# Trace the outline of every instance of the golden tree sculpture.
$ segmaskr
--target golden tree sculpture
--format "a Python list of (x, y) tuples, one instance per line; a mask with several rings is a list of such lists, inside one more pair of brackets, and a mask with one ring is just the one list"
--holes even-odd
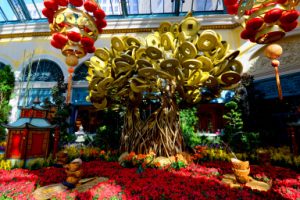
[[(212, 30), (205, 30), (200, 33), (200, 22), (189, 14), (179, 23), (162, 22), (157, 32), (152, 33), (141, 40), (131, 36), (111, 37), (111, 49), (101, 48), (96, 49), (95, 54), (85, 63), (89, 66), (87, 79), (89, 83), (89, 94), (87, 98), (99, 111), (115, 103), (125, 105), (127, 109), (121, 139), (121, 149), (128, 152), (145, 153), (153, 151), (160, 156), (170, 156), (183, 151), (183, 139), (180, 128), (179, 116), (178, 99), (189, 104), (195, 104), (203, 100), (208, 100), (218, 97), (222, 90), (236, 87), (239, 83), (243, 65), (235, 59), (240, 51), (230, 51), (228, 42), (222, 40), (221, 35)], [(141, 106), (146, 100), (160, 104), (153, 109), (151, 113), (146, 119), (142, 119), (141, 112)]]

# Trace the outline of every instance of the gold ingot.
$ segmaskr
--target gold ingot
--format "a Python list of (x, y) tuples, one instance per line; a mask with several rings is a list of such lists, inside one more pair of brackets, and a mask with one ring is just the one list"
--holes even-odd
[(94, 68), (105, 68), (106, 66), (105, 62), (98, 57), (96, 56), (92, 56), (90, 59), (90, 65)]
[(147, 79), (151, 79), (152, 78), (156, 79), (157, 71), (151, 67), (145, 67), (138, 70), (138, 75)]
[(174, 25), (173, 23), (170, 29), (170, 31), (174, 36), (175, 37), (177, 38), (179, 34), (179, 24), (178, 23), (174, 23)]
[(126, 62), (130, 65), (134, 65), (135, 64), (135, 60), (130, 56), (127, 54), (123, 54), (122, 53), (121, 58), (123, 58), (125, 62)]
[(110, 55), (108, 51), (106, 49), (102, 48), (98, 48), (98, 50), (97, 48), (94, 54), (102, 60), (104, 61), (108, 61), (110, 57)]
[(182, 43), (179, 48), (180, 53), (187, 59), (188, 58), (195, 58), (197, 54), (197, 50), (194, 44), (190, 42), (185, 41), (185, 42)]
[(218, 81), (220, 84), (227, 85), (232, 85), (237, 83), (241, 80), (241, 76), (237, 73), (233, 71), (229, 71), (227, 72), (226, 72), (222, 74), (218, 77)]
[(141, 42), (137, 39), (136, 38), (131, 36), (127, 36), (125, 39), (125, 42), (128, 48), (132, 47), (133, 48), (137, 48), (141, 46)]
[(101, 103), (93, 103), (93, 105), (97, 108), (95, 109), (102, 110), (107, 106), (107, 100), (108, 99), (104, 98)]
[(163, 49), (167, 51), (169, 50), (173, 50), (175, 49), (174, 44), (174, 38), (172, 34), (173, 33), (168, 32), (161, 35), (161, 45), (165, 48)]
[(219, 49), (218, 53), (215, 58), (218, 60), (219, 60), (223, 59), (227, 52), (228, 52), (229, 48), (229, 43), (228, 45), (227, 41), (221, 41), (220, 50)]
[(224, 71), (233, 71), (239, 74), (241, 74), (243, 70), (243, 67), (240, 61), (236, 60), (233, 60), (229, 62), (228, 65)]
[(165, 33), (170, 32), (172, 24), (169, 22), (162, 22), (159, 27), (158, 30), (160, 34), (164, 34)]
[(58, 25), (59, 24), (63, 22), (64, 22), (65, 18), (64, 14), (62, 13), (58, 14), (55, 18), (54, 16), (55, 19), (55, 21)]
[(201, 70), (204, 71), (210, 71), (212, 69), (213, 65), (212, 61), (208, 57), (202, 56), (198, 56), (200, 57), (195, 58), (203, 63), (202, 64)]
[(135, 59), (137, 60), (143, 58), (147, 57), (146, 56), (146, 48), (142, 48), (144, 47), (140, 48), (136, 51), (135, 55)]
[(210, 51), (214, 49), (218, 44), (218, 38), (215, 32), (209, 31), (210, 30), (206, 30), (201, 33), (197, 43), (197, 46), (198, 50), (203, 51)]
[(209, 88), (217, 88), (218, 86), (218, 82), (216, 78), (211, 75), (210, 75), (206, 81), (205, 81), (204, 85)]
[(180, 45), (188, 40), (188, 37), (185, 32), (180, 32), (177, 39), (178, 39), (178, 41), (179, 45)]
[(83, 27), (87, 25), (88, 23), (88, 18), (84, 17), (86, 16), (81, 16), (77, 19), (77, 23), (79, 27)]
[(139, 68), (148, 67), (154, 68), (153, 67), (153, 66), (148, 60), (144, 59), (139, 59), (138, 61), (137, 59), (137, 64)]
[(269, 27), (267, 27), (257, 33), (255, 38), (255, 42), (259, 44), (269, 44), (279, 40), (285, 36), (285, 31), (282, 29), (277, 25), (273, 25)]
[(125, 48), (125, 44), (121, 38), (116, 36), (115, 36), (113, 37), (112, 37), (111, 41), (112, 47), (116, 50), (120, 52), (124, 50)]
[(73, 25), (74, 24), (76, 23), (76, 19), (73, 13), (66, 13), (65, 16), (66, 22), (68, 22), (68, 23)]
[(151, 46), (158, 47), (160, 45), (160, 41), (159, 37), (154, 34), (148, 34), (150, 35), (146, 36), (146, 44), (148, 47)]
[(237, 50), (232, 52), (227, 54), (224, 59), (225, 59), (229, 61), (234, 60), (239, 54), (240, 52), (241, 51)]
[(115, 63), (116, 65), (116, 69), (117, 73), (116, 76), (118, 76), (123, 73), (125, 72), (126, 73), (132, 69), (132, 66), (126, 62), (120, 61), (119, 61)]
[(220, 75), (226, 68), (228, 66), (229, 60), (227, 59), (225, 59), (221, 61), (215, 65), (210, 72), (211, 75), (216, 76)]
[(162, 51), (159, 49), (155, 47), (151, 46), (149, 47), (147, 47), (146, 52), (147, 56), (152, 59), (157, 60), (162, 58)]
[(161, 70), (157, 70), (158, 75), (160, 78), (172, 80), (174, 77), (168, 73)]
[(107, 77), (105, 78), (97, 84), (99, 89), (99, 87), (102, 88), (104, 90), (106, 90), (111, 84), (114, 80), (115, 79), (111, 77)]
[(116, 78), (114, 82), (112, 83), (115, 87), (115, 85), (118, 86), (122, 86), (122, 88), (126, 81), (127, 83), (128, 81), (128, 79), (131, 74), (132, 71), (128, 71), (126, 74), (119, 76), (121, 77)]
[(200, 28), (200, 24), (197, 20), (196, 18), (192, 17), (188, 17), (182, 21), (180, 25), (180, 27), (181, 31), (185, 33), (188, 36), (193, 36), (197, 34)]
[(164, 60), (160, 63), (160, 68), (163, 70), (168, 71), (172, 70), (173, 72), (175, 69), (180, 67), (180, 64), (178, 60), (173, 58)]
[(195, 70), (201, 69), (202, 67), (202, 62), (200, 60), (194, 59), (187, 59), (189, 60), (185, 60), (182, 64), (183, 68)]
[(67, 46), (66, 44), (62, 50), (62, 54), (65, 56), (72, 55), (78, 56), (76, 57), (81, 58), (85, 56), (86, 54), (83, 48), (77, 45), (67, 44)]

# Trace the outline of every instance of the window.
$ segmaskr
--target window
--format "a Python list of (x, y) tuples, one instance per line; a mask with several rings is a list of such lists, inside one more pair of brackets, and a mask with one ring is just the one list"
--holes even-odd
[(88, 74), (88, 68), (83, 62), (82, 64), (75, 68), (73, 79), (73, 81), (86, 81), (86, 77)]
[(23, 70), (22, 75), (21, 81), (38, 81), (51, 82), (55, 82), (59, 80), (63, 80), (64, 78), (63, 72), (62, 71), (58, 64), (55, 63), (55, 62), (48, 60), (37, 60), (39, 61), (35, 61), (31, 64), (30, 64)]

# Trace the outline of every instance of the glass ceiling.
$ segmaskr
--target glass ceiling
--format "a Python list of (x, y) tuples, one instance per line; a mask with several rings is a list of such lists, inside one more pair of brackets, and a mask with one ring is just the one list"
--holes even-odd
[[(138, 17), (142, 17), (149, 16), (147, 17), (164, 16), (174, 16), (185, 15), (186, 12), (192, 10), (194, 15), (219, 14), (225, 13), (223, 4), (223, 0), (96, 0), (101, 7), (106, 13), (108, 17), (106, 18), (115, 18)], [(37, 22), (41, 21), (42, 22), (46, 21), (46, 19), (42, 14), (42, 10), (44, 7), (43, 0), (0, 0), (0, 24), (17, 23)]]

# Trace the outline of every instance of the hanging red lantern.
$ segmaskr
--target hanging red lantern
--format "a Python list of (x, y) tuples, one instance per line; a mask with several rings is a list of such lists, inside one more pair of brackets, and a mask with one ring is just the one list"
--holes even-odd
[[(250, 30), (241, 32), (241, 39), (249, 39), (249, 40), (259, 44), (268, 44), (278, 40), (285, 36), (285, 33), (290, 31), (296, 28), (297, 24), (296, 20), (297, 20), (299, 16), (299, 12), (294, 8), (299, 4), (300, 0), (264, 0), (260, 1), (256, 0), (240, 0), (236, 1), (232, 0), (224, 0), (224, 4), (227, 8), (227, 12), (230, 14), (237, 15), (243, 27), (244, 23), (245, 25), (244, 29)], [(249, 31), (255, 31), (255, 35), (253, 37)]]
[(55, 11), (58, 9), (58, 5), (55, 0), (44, 0), (44, 6), (49, 9)]
[(87, 53), (94, 53), (96, 49), (95, 46), (90, 46), (92, 47), (87, 47), (86, 50)]
[(73, 6), (77, 7), (81, 7), (83, 4), (83, 0), (69, 0), (69, 1)]
[(298, 22), (296, 19), (294, 22), (286, 24), (281, 24), (280, 27), (286, 32), (288, 32), (296, 28), (298, 24)]
[(267, 12), (266, 13), (264, 17), (264, 21), (267, 23), (273, 23), (275, 22), (281, 17), (283, 10), (279, 8), (274, 8)]
[(100, 19), (104, 19), (106, 15), (104, 11), (105, 10), (103, 10), (100, 8), (96, 9), (93, 13), (94, 17), (99, 20)]
[(232, 15), (237, 14), (238, 10), (238, 4), (233, 4), (235, 5), (231, 5), (227, 6), (227, 10), (228, 14), (234, 14)]
[(105, 28), (107, 25), (107, 21), (104, 19), (99, 19), (101, 20), (96, 20), (96, 23), (97, 27)]
[(55, 40), (51, 39), (51, 42), (50, 42), (52, 46), (58, 49), (62, 49), (64, 45), (60, 43)]
[(94, 45), (94, 40), (88, 37), (82, 37), (81, 40), (81, 44), (85, 47), (90, 47)]
[(224, 5), (228, 6), (236, 4), (238, 0), (224, 0)]
[(54, 14), (54, 11), (49, 9), (45, 7), (45, 8), (42, 9), (42, 13), (45, 17), (49, 18), (53, 18)]
[(94, 12), (98, 7), (95, 1), (93, 0), (86, 0), (84, 3), (84, 7), (86, 11), (90, 12)]
[(282, 15), (280, 19), (280, 21), (282, 24), (286, 24), (294, 22), (299, 16), (299, 14), (297, 10), (288, 10), (290, 11), (285, 11)]
[(79, 42), (81, 39), (81, 34), (77, 32), (73, 31), (69, 31), (68, 33), (67, 31), (67, 35), (68, 39), (69, 39), (74, 42)]
[(67, 0), (57, 0), (59, 6), (64, 6), (64, 7), (68, 5), (69, 1)]
[(246, 24), (246, 29), (250, 30), (255, 31), (259, 30), (264, 23), (264, 20), (263, 19), (259, 17), (254, 17), (256, 18), (253, 18), (247, 21)]
[(240, 37), (243, 39), (250, 39), (254, 37), (256, 36), (254, 35), (258, 32), (246, 29), (242, 31)]
[[(65, 63), (69, 66), (68, 70), (69, 74), (68, 83), (68, 89), (66, 102), (69, 103), (71, 94), (72, 82), (72, 74), (74, 71), (74, 67), (78, 65), (79, 59), (85, 56), (86, 54), (95, 52), (95, 48), (94, 44), (98, 37), (98, 35), (107, 24), (104, 11), (102, 10), (94, 0), (44, 0), (45, 7), (42, 12), (47, 18), (50, 24), (49, 26), (52, 34), (51, 44), (54, 48), (61, 49), (62, 54), (66, 57)], [(74, 7), (79, 7), (84, 6), (79, 9)], [(93, 15), (88, 14), (93, 12)], [(59, 11), (56, 11), (59, 7)]]
[(54, 33), (52, 36), (53, 40), (54, 40), (60, 43), (64, 46), (68, 41), (68, 37), (62, 33)]

